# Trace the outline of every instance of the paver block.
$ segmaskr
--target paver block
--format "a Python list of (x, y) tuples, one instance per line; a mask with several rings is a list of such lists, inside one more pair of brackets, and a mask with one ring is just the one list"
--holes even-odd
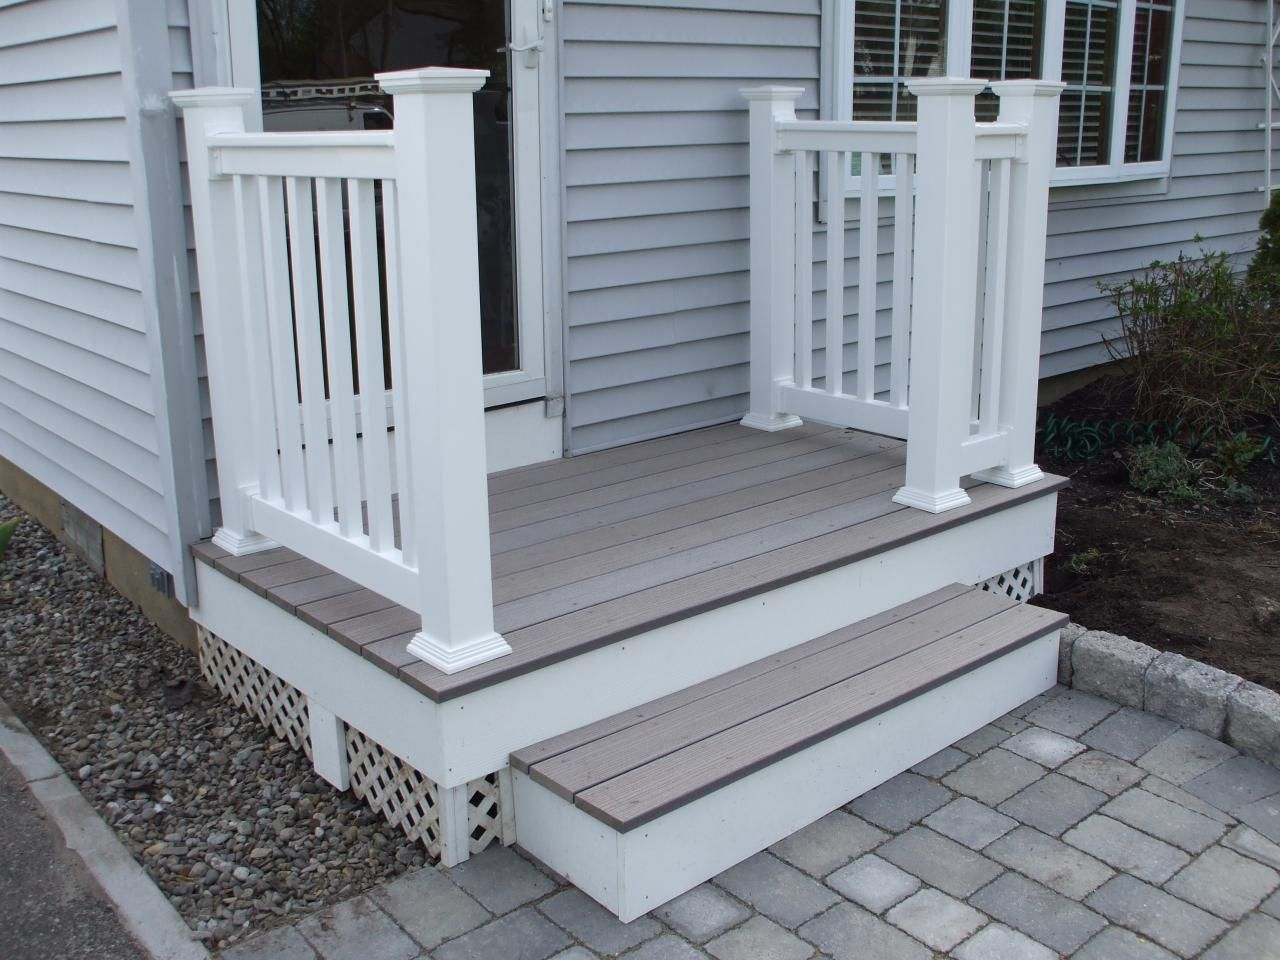
[(941, 786), (914, 773), (907, 772), (898, 775), (863, 795), (848, 805), (848, 810), (891, 832), (900, 832), (949, 801), (952, 794)]
[(1243, 752), (1280, 768), (1280, 694), (1254, 683), (1245, 681), (1233, 690), (1228, 700), (1226, 739)]
[(627, 955), (627, 960), (704, 960), (705, 955), (698, 949), (678, 937), (669, 934), (650, 941)]
[(1280, 921), (1258, 914), (1248, 918), (1205, 953), (1202, 960), (1280, 960)]
[(999, 807), (1000, 811), (1048, 834), (1057, 836), (1084, 818), (1106, 801), (1107, 795), (1054, 772), (1024, 789)]
[(491, 846), (483, 852), (450, 869), (447, 873), (448, 877), (493, 913), (502, 914), (542, 897), (554, 890), (557, 885), (550, 877), (508, 847)]
[(923, 821), (924, 825), (975, 850), (981, 849), (1017, 826), (1017, 821), (967, 797), (959, 797), (933, 813)]
[(852, 904), (843, 903), (804, 925), (797, 933), (836, 960), (864, 960), (869, 957), (883, 957), (895, 960), (932, 960), (932, 951), (882, 920)]
[(315, 960), (317, 954), (294, 927), (279, 927), (239, 944), (235, 945), (219, 954), (221, 960)]
[(1163, 883), (1191, 860), (1185, 852), (1101, 814), (1095, 814), (1063, 836), (1064, 841), (1092, 855), (1118, 869), (1157, 884)]
[(1227, 828), (1223, 824), (1140, 788), (1134, 788), (1108, 802), (1100, 812), (1192, 853), (1198, 853), (1220, 838)]
[(920, 880), (873, 854), (868, 854), (829, 876), (826, 883), (847, 898), (878, 914), (883, 912), (920, 888)]
[(703, 943), (746, 920), (751, 912), (718, 888), (705, 883), (692, 889), (654, 911), (653, 914), (681, 935), (699, 943)]
[(1098, 750), (1090, 750), (1069, 761), (1060, 768), (1059, 772), (1076, 780), (1110, 795), (1115, 795), (1141, 781), (1147, 772), (1130, 763)]
[(1131, 762), (1146, 753), (1180, 728), (1173, 721), (1130, 707), (1125, 707), (1103, 721), (1080, 738), (1089, 746)]
[(1280, 793), (1280, 770), (1252, 758), (1239, 756), (1217, 766), (1184, 785), (1186, 791), (1227, 812), (1234, 814), (1255, 801)]
[(937, 951), (946, 952), (976, 931), (987, 922), (987, 918), (976, 910), (936, 890), (925, 888), (891, 909), (885, 917), (888, 921)]
[(1032, 940), (1024, 934), (1000, 924), (990, 924), (955, 950), (952, 955), (959, 960), (1057, 960), (1058, 953)]
[(1114, 875), (1114, 871), (1104, 863), (1060, 841), (1028, 827), (1020, 827), (993, 844), (985, 851), (987, 856), (1030, 877), (1068, 897), (1079, 900), (1100, 886)]
[(794, 928), (840, 900), (834, 893), (804, 874), (767, 853), (759, 853), (716, 877), (716, 883), (770, 919), (789, 928)]
[(1247, 824), (1274, 842), (1280, 842), (1280, 793), (1253, 802), (1235, 812), (1240, 821)]
[(1002, 748), (1051, 769), (1057, 767), (1086, 749), (1081, 743), (1047, 729), (1032, 726), (1010, 737), (1001, 744)]
[(877, 852), (880, 856), (913, 875), (955, 897), (966, 898), (1000, 874), (1002, 868), (985, 857), (951, 840), (923, 827), (915, 827), (882, 846)]
[(544, 960), (569, 946), (571, 942), (567, 934), (533, 908), (527, 906), (503, 916), (437, 948), (432, 955), (433, 960), (532, 960)]
[(1067, 693), (1070, 688), (1059, 683), (1043, 693), (1032, 698), (1010, 711), (1008, 715), (1020, 718), (1024, 718), (1047, 703)]
[(1219, 916), (1229, 920), (1238, 920), (1261, 903), (1280, 883), (1280, 875), (1275, 870), (1220, 846), (1215, 846), (1206, 851), (1165, 885), (1166, 890)]
[(1280, 847), (1248, 826), (1237, 826), (1223, 840), (1223, 845), (1263, 863), (1280, 871)]
[(300, 922), (296, 928), (324, 960), (412, 960), (421, 954), (421, 948), (366, 896), (360, 896), (313, 914)]
[(837, 810), (794, 833), (771, 847), (771, 852), (792, 865), (816, 877), (823, 877), (855, 858), (873, 849), (889, 838), (887, 833), (842, 810)]
[(575, 945), (564, 951), (555, 955), (551, 960), (598, 960), (598, 956), (584, 947)]
[(1008, 872), (970, 898), (972, 905), (1026, 934), (1035, 940), (1063, 953), (1069, 953), (1077, 949), (1105, 926), (1105, 920), (1086, 907), (1015, 873)]
[(1194, 956), (1228, 927), (1225, 922), (1196, 907), (1174, 897), (1129, 875), (1120, 874), (1087, 898), (1087, 904), (1113, 921), (1154, 940), (1182, 957)]
[(1072, 652), (1072, 683), (1075, 688), (1088, 693), (1097, 694), (1117, 704), (1142, 709), (1144, 701), (1144, 676), (1158, 652), (1151, 647), (1121, 636), (1100, 631), (1090, 631), (1076, 639)]
[(968, 754), (954, 747), (947, 747), (912, 767), (911, 771), (925, 777), (936, 779), (941, 777), (958, 767), (970, 759)]
[(719, 960), (802, 960), (813, 955), (813, 948), (789, 931), (757, 915), (741, 926), (717, 938), (707, 945), (706, 950)]
[(561, 892), (539, 904), (538, 909), (548, 917), (592, 950), (606, 954), (617, 954), (661, 933), (660, 924), (648, 917), (642, 917), (624, 924), (607, 910), (578, 889), (572, 888)]
[(1009, 733), (1001, 728), (989, 724), (957, 741), (954, 746), (971, 755), (979, 755), (998, 745), (1008, 738)]
[(994, 748), (970, 761), (945, 777), (942, 782), (953, 790), (992, 806), (998, 804), (1040, 778), (1046, 773), (1045, 769), (1037, 764), (999, 748)]
[(1144, 709), (1171, 720), (1180, 725), (1216, 738), (1223, 736), (1226, 727), (1228, 697), (1241, 680), (1237, 676), (1177, 654), (1163, 652), (1151, 664), (1146, 673)]
[(1139, 785), (1149, 793), (1155, 794), (1206, 817), (1229, 827), (1235, 824), (1236, 820), (1231, 815), (1154, 775), (1147, 775)]
[(1180, 729), (1161, 742), (1136, 760), (1137, 765), (1171, 783), (1180, 786), (1239, 754), (1235, 749), (1194, 730)]
[(1150, 940), (1117, 926), (1108, 926), (1083, 948), (1073, 956), (1073, 960), (1174, 960), (1174, 955)]
[(1269, 897), (1260, 907), (1261, 911), (1280, 920), (1280, 889)]
[(428, 950), (474, 929), (490, 919), (489, 912), (435, 868), (428, 866), (371, 890), (368, 895), (405, 931)]
[(1015, 734), (1027, 729), (1031, 726), (1027, 721), (1016, 716), (1012, 713), (1008, 713), (992, 721), (992, 725), (1010, 734)]

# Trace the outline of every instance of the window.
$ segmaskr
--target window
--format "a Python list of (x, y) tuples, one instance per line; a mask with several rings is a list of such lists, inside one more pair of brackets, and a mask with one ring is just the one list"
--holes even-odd
[[(1174, 0), (831, 0), (838, 37), (852, 37), (851, 50), (838, 43), (832, 61), (838, 80), (836, 118), (907, 120), (915, 118), (915, 101), (906, 88), (912, 77), (947, 74), (1002, 79), (1040, 77), (1060, 78), (1066, 85), (1061, 100), (1055, 183), (1135, 179), (1167, 173), (1172, 94), (1175, 87), (1180, 18)], [(978, 98), (978, 120), (994, 120), (999, 105), (990, 93)]]

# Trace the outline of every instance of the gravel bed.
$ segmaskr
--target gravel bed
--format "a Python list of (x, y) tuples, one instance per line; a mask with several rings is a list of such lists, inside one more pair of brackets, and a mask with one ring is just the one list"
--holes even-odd
[[(426, 862), (425, 850), (385, 823), (349, 793), (340, 793), (316, 777), (306, 758), (223, 699), (201, 677), (197, 658), (155, 628), (142, 613), (36, 522), (27, 517), (21, 525), (0, 568), (0, 694), (38, 736), (202, 940), (221, 948), (247, 934), (342, 900)], [(0, 520), (23, 514), (0, 496)]]

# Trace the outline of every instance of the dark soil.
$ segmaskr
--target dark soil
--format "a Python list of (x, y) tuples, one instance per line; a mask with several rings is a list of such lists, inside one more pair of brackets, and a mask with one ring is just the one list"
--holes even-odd
[[(1046, 590), (1037, 603), (1067, 613), (1086, 628), (1112, 632), (1204, 662), (1280, 691), (1280, 466), (1255, 460), (1241, 478), (1257, 496), (1255, 503), (1237, 503), (1221, 494), (1222, 483), (1211, 479), (1201, 484), (1202, 498), (1191, 503), (1140, 493), (1130, 486), (1126, 462), (1132, 448), (1122, 439), (1105, 443), (1091, 458), (1079, 460), (1061, 450), (1040, 450), (1037, 460), (1045, 470), (1071, 478), (1071, 487), (1059, 496), (1056, 551), (1046, 564)], [(1126, 382), (1109, 377), (1066, 398), (1045, 412), (1088, 422), (1115, 421), (1118, 411), (1127, 409)], [(1208, 450), (1196, 449), (1191, 456), (1208, 456)]]

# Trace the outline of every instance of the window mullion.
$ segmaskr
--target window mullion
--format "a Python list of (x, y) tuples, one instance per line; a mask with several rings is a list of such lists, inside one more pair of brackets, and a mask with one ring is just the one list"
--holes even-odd
[(947, 7), (945, 70), (947, 76), (969, 78), (972, 72), (973, 0), (950, 0)]
[(1112, 86), (1112, 101), (1113, 105), (1110, 136), (1109, 165), (1117, 170), (1124, 165), (1126, 133), (1130, 107), (1129, 99), (1132, 71), (1133, 43), (1136, 21), (1136, 0), (1121, 0), (1117, 29)]

